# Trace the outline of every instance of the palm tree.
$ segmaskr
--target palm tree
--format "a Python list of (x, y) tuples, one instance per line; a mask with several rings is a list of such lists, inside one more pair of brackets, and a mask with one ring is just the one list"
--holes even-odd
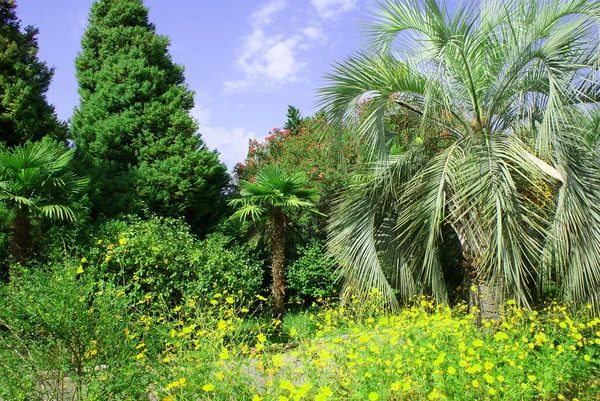
[[(437, 0), (384, 0), (368, 27), (372, 46), (335, 65), (326, 86), (320, 90), (320, 103), (334, 120), (355, 123), (371, 151), (361, 179), (342, 197), (331, 216), (329, 246), (341, 265), (347, 287), (362, 294), (374, 287), (382, 290), (389, 305), (397, 306), (396, 292), (402, 299), (416, 294), (431, 294), (440, 302), (448, 302), (447, 282), (439, 252), (449, 231), (457, 238), (463, 261), (462, 267), (473, 303), (490, 310), (508, 296), (527, 308), (546, 281), (558, 282), (564, 300), (591, 304), (600, 311), (600, 170), (598, 146), (600, 113), (596, 103), (600, 98), (598, 22), (600, 18), (599, 0), (469, 0), (451, 9)], [(399, 154), (390, 152), (387, 116), (400, 113), (409, 117), (403, 135), (408, 139)], [(436, 153), (427, 152), (423, 144), (434, 134), (448, 143)], [(383, 266), (392, 267), (387, 275)]]
[(285, 290), (285, 246), (286, 228), (290, 214), (299, 210), (312, 209), (319, 198), (317, 190), (305, 188), (308, 180), (303, 174), (299, 173), (288, 175), (279, 166), (267, 166), (258, 172), (253, 181), (242, 181), (241, 198), (231, 200), (229, 204), (240, 208), (232, 215), (233, 219), (245, 220), (249, 218), (254, 221), (268, 225), (268, 233), (272, 255), (272, 274), (273, 278), (272, 291), (274, 302), (272, 313), (274, 319), (282, 320), (284, 312)]
[(32, 245), (31, 236), (31, 220), (40, 217), (56, 220), (63, 220), (72, 221), (76, 219), (76, 211), (72, 205), (73, 197), (84, 190), (88, 182), (87, 178), (79, 178), (72, 170), (72, 162), (74, 154), (74, 149), (66, 150), (61, 145), (46, 141), (40, 141), (19, 146), (0, 154), (0, 201), (4, 202), (15, 214), (11, 226), (13, 233), (11, 243), (11, 253), (17, 263), (24, 261)]

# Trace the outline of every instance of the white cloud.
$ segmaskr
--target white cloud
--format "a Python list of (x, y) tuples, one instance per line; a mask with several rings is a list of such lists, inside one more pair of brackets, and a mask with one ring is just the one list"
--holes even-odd
[(273, 0), (270, 2), (265, 4), (250, 16), (250, 20), (255, 24), (263, 26), (268, 24), (272, 22), (274, 15), (284, 10), (286, 6), (286, 0)]
[[(228, 93), (238, 92), (246, 90), (252, 86), (258, 84), (267, 89), (280, 86), (299, 79), (303, 70), (307, 67), (307, 63), (300, 59), (300, 53), (309, 49), (315, 40), (323, 40), (323, 32), (318, 26), (312, 25), (291, 32), (275, 33), (269, 28), (267, 33), (267, 26), (271, 24), (277, 15), (285, 10), (286, 4), (284, 0), (273, 0), (261, 7), (250, 16), (252, 30), (243, 40), (239, 57), (236, 62), (237, 67), (244, 74), (244, 79), (229, 80), (224, 82), (224, 91)], [(278, 27), (286, 27), (281, 22)]]
[(226, 164), (231, 172), (235, 164), (244, 160), (247, 155), (249, 140), (254, 139), (258, 136), (253, 132), (248, 131), (242, 127), (238, 127), (229, 129), (225, 127), (212, 125), (210, 109), (200, 106), (196, 106), (192, 111), (192, 115), (199, 121), (199, 131), (206, 145), (211, 149), (217, 149), (220, 154), (219, 159)]
[(359, 0), (311, 0), (311, 4), (315, 7), (321, 18), (326, 19), (330, 19), (338, 16), (355, 8)]
[(308, 26), (302, 30), (302, 34), (308, 39), (313, 40), (321, 38), (323, 35), (321, 28), (314, 26)]

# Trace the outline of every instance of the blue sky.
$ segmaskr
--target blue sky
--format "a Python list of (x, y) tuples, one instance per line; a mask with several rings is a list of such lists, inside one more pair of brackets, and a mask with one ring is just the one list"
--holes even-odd
[[(365, 20), (374, 0), (155, 0), (145, 0), (146, 6), (150, 8), (150, 19), (157, 27), (157, 32), (171, 38), (170, 52), (174, 60), (186, 68), (186, 78), (189, 85), (196, 93), (196, 107), (192, 113), (199, 121), (201, 134), (208, 146), (219, 150), (221, 159), (230, 167), (245, 158), (249, 138), (263, 139), (272, 128), (283, 125), (288, 104), (297, 106), (305, 116), (315, 111), (315, 91), (323, 83), (322, 78), (334, 61), (341, 61), (348, 54), (358, 49), (363, 41), (360, 23)], [(18, 15), (24, 25), (30, 24), (39, 28), (40, 58), (57, 70), (47, 98), (55, 107), (60, 118), (67, 121), (78, 103), (77, 84), (75, 76), (74, 60), (80, 48), (80, 41), (93, 0), (17, 0)]]

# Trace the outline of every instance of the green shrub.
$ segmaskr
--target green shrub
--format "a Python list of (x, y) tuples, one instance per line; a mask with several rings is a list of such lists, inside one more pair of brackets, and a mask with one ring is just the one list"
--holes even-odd
[(317, 240), (312, 240), (309, 244), (298, 248), (299, 258), (288, 268), (288, 287), (302, 297), (306, 297), (315, 299), (333, 297), (337, 289), (336, 280), (336, 266), (333, 260), (325, 255), (323, 247), (324, 243)]
[(264, 271), (262, 261), (254, 259), (252, 248), (245, 244), (235, 244), (232, 238), (220, 233), (215, 233), (208, 236), (200, 245), (194, 255), (193, 261), (197, 274), (194, 282), (190, 283), (189, 289), (192, 293), (211, 296), (224, 290), (231, 292), (240, 293), (246, 298), (251, 297), (262, 290)]
[[(40, 399), (69, 400), (141, 399), (148, 398), (148, 390), (152, 377), (143, 357), (152, 350), (154, 342), (150, 340), (150, 331), (146, 330), (124, 290), (111, 283), (96, 280), (92, 272), (81, 272), (78, 262), (64, 265), (53, 265), (47, 273), (38, 268), (26, 269), (13, 265), (10, 284), (0, 286), (0, 385), (0, 400), (36, 400)], [(129, 332), (140, 334), (129, 336)]]
[(83, 268), (88, 264), (96, 265), (102, 278), (110, 279), (119, 284), (126, 286), (139, 298), (161, 299), (171, 306), (177, 303), (190, 292), (203, 296), (226, 290), (251, 295), (259, 291), (263, 280), (262, 263), (252, 259), (251, 250), (248, 246), (236, 244), (231, 238), (221, 234), (210, 235), (204, 241), (200, 241), (191, 233), (188, 225), (180, 220), (154, 217), (146, 220), (136, 217), (128, 217), (123, 220), (113, 220), (103, 224), (91, 240), (92, 244), (83, 255), (84, 259)]

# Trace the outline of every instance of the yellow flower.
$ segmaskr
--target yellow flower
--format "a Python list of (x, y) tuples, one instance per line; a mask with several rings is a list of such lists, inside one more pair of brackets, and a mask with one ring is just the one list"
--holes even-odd
[(378, 393), (374, 392), (370, 392), (372, 393), (369, 393), (368, 397), (370, 401), (375, 401), (379, 399), (379, 397)]
[(583, 357), (585, 361), (590, 361), (591, 359), (591, 357), (590, 356), (586, 354), (587, 355), (583, 355), (585, 356)]
[(506, 340), (510, 337), (505, 333), (500, 331), (494, 335), (494, 338), (498, 341)]
[(232, 304), (234, 303), (234, 298), (232, 297), (227, 297), (226, 300), (227, 303)]
[(479, 386), (479, 381), (477, 379), (473, 379), (475, 380), (472, 380), (472, 384), (474, 388), (478, 388)]
[(103, 241), (104, 240), (100, 239), (97, 241), (97, 244), (101, 244)]
[(279, 388), (285, 390), (292, 391), (296, 388), (295, 387), (290, 381), (286, 380), (282, 380), (280, 384), (279, 383)]
[(275, 354), (277, 355), (273, 355), (271, 359), (272, 359), (273, 365), (278, 368), (279, 368), (285, 365), (284, 356), (281, 354)]
[(210, 392), (214, 390), (215, 386), (211, 383), (207, 384), (205, 384), (202, 388), (202, 390), (206, 392)]
[(448, 374), (453, 375), (456, 373), (456, 369), (452, 366), (450, 366), (449, 368), (448, 366), (447, 372)]
[(401, 385), (399, 382), (395, 382), (391, 385), (390, 390), (392, 391), (396, 391), (400, 389)]
[(120, 245), (126, 245), (127, 243), (127, 239), (125, 238), (120, 238), (119, 241)]
[(181, 379), (175, 381), (168, 384), (165, 389), (168, 391), (169, 390), (173, 388), (175, 388), (179, 386), (183, 386), (186, 384), (186, 380), (185, 378), (181, 378)]
[(489, 387), (488, 392), (490, 395), (494, 395), (496, 394), (496, 390), (494, 388), (490, 388)]
[(78, 269), (77, 270), (77, 274), (80, 274), (84, 273), (84, 270), (82, 266), (83, 265), (79, 265)]
[(440, 398), (440, 395), (436, 388), (434, 388), (431, 393), (428, 394), (428, 399), (432, 401), (437, 399)]
[(82, 259), (81, 257), (81, 263), (83, 263), (87, 262), (87, 260), (84, 256)]
[(328, 400), (326, 399), (334, 394), (330, 387), (328, 386), (324, 386), (321, 390), (315, 397), (315, 401), (323, 401)]
[(252, 401), (263, 401), (263, 397), (262, 397), (257, 394), (255, 394), (252, 399)]

